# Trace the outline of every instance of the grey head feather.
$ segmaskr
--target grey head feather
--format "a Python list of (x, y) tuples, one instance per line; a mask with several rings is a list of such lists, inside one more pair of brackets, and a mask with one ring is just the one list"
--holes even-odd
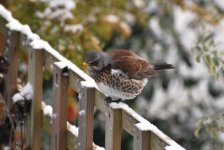
[(94, 51), (90, 51), (86, 53), (85, 60), (90, 66), (91, 67), (96, 70), (99, 71), (100, 71), (106, 67), (110, 64), (111, 64), (112, 58), (105, 53), (104, 52)]

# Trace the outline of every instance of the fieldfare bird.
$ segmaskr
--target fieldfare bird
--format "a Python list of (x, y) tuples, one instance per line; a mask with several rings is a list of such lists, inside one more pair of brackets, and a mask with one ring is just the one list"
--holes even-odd
[(159, 73), (161, 70), (174, 68), (174, 66), (170, 64), (165, 63), (151, 64), (144, 60), (140, 57), (134, 53), (128, 50), (113, 50), (108, 52), (96, 51), (87, 51), (85, 58), (85, 62), (89, 67), (88, 69), (91, 77), (94, 79), (99, 89), (108, 97), (107, 101), (116, 101), (133, 99), (134, 98), (141, 93), (149, 78)]

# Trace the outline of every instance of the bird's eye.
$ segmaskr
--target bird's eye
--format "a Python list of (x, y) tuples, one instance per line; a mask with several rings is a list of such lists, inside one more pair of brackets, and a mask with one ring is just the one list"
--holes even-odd
[(95, 62), (90, 63), (90, 65), (94, 66), (98, 65), (98, 61), (93, 61)]

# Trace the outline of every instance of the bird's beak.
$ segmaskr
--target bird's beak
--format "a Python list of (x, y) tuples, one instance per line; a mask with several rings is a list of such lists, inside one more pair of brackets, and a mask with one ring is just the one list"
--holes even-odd
[(89, 66), (89, 64), (87, 62), (83, 62), (82, 65), (82, 67), (85, 71)]

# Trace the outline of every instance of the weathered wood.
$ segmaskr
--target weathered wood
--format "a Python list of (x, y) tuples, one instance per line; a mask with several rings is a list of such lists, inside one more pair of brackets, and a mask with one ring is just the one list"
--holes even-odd
[(0, 16), (0, 55), (2, 55), (3, 54), (6, 42), (6, 26), (7, 20)]
[(80, 85), (81, 81), (84, 81), (81, 77), (76, 74), (77, 73), (72, 72), (72, 70), (69, 70), (69, 86), (71, 86), (73, 90), (74, 90), (78, 93), (79, 93), (81, 88), (81, 83)]
[(106, 118), (106, 126), (105, 130), (106, 138), (105, 142), (106, 142), (105, 146), (106, 150), (120, 150), (121, 148), (121, 139), (122, 121), (122, 111), (121, 109), (117, 109), (109, 108), (107, 109)]
[(105, 115), (107, 111), (107, 107), (109, 106), (106, 106), (105, 98), (107, 97), (98, 91), (96, 91), (95, 98), (95, 105), (97, 109), (98, 109)]
[(132, 116), (134, 114), (129, 114), (128, 112), (124, 111), (122, 111), (122, 125), (123, 129), (133, 136), (134, 136), (134, 128), (136, 127), (134, 127), (136, 123), (140, 122), (137, 120)]
[(150, 141), (151, 145), (151, 150), (164, 150), (164, 146), (165, 148), (166, 146), (171, 144), (170, 141), (172, 141), (170, 138), (163, 133), (161, 134), (164, 134), (163, 137), (159, 137), (162, 135), (155, 134), (152, 130), (151, 135)]
[(44, 65), (46, 69), (52, 73), (53, 73), (53, 67), (54, 63), (60, 61), (57, 59), (51, 54), (47, 51), (45, 51), (44, 56), (45, 60)]
[(6, 108), (5, 107), (5, 103), (3, 98), (1, 94), (0, 95), (0, 125), (4, 124), (5, 122), (5, 120), (7, 116)]
[(30, 136), (30, 138), (27, 138), (28, 144), (32, 150), (39, 150), (40, 148), (40, 141), (41, 121), (41, 106), (42, 96), (42, 92), (43, 86), (42, 88), (43, 78), (43, 50), (35, 50), (30, 47), (28, 51), (29, 54), (28, 55), (29, 60), (28, 67), (28, 83), (29, 81), (33, 88), (33, 97), (31, 109), (31, 113), (30, 128), (27, 132), (31, 132), (29, 133), (31, 134), (26, 136)]
[(1, 14), (0, 16), (0, 32), (3, 33), (4, 33), (6, 29), (6, 25), (7, 21), (5, 18), (1, 17)]
[(156, 149), (151, 149), (150, 147), (151, 141), (150, 143), (151, 132), (149, 131), (143, 131), (136, 126), (135, 125), (134, 132), (134, 140), (133, 149), (136, 150), (158, 150)]
[(19, 39), (19, 32), (10, 30), (9, 28), (6, 28), (6, 36), (5, 34), (6, 40), (5, 47), (4, 56), (9, 63), (8, 71), (6, 72), (4, 80), (4, 86), (3, 91), (4, 89), (3, 96), (5, 101), (9, 108), (11, 108), (12, 104), (12, 100), (11, 98), (13, 95), (17, 90), (17, 79), (18, 71), (17, 73), (18, 63), (18, 57)]
[(67, 120), (67, 99), (68, 79), (68, 70), (65, 64), (59, 62), (54, 64), (53, 79), (53, 127), (51, 139), (51, 149), (54, 150), (65, 150), (66, 148), (66, 140)]
[(20, 49), (27, 53), (28, 53), (28, 48), (29, 50), (30, 45), (29, 45), (31, 41), (32, 40), (28, 38), (26, 34), (22, 33), (20, 33), (20, 43), (19, 41), (20, 45)]
[(80, 108), (79, 115), (79, 124), (78, 122), (79, 128), (79, 138), (78, 136), (79, 142), (78, 149), (81, 150), (88, 150), (92, 149), (93, 137), (93, 130), (94, 112), (94, 105), (95, 93), (95, 89), (86, 87), (83, 86), (80, 91), (79, 96), (79, 104)]

